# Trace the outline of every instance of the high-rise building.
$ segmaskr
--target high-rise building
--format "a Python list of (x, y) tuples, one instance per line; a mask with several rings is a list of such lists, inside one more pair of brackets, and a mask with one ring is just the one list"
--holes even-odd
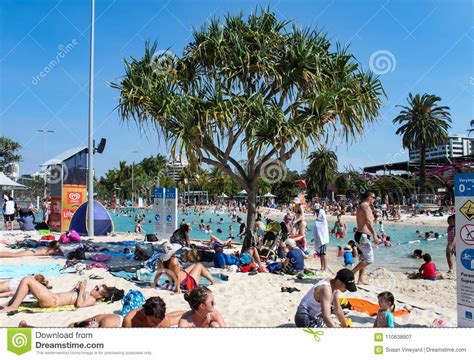
[(180, 155), (177, 157), (171, 157), (168, 159), (167, 166), (167, 175), (175, 181), (179, 180), (182, 169), (189, 165), (188, 164), (188, 160)]
[(15, 180), (19, 178), (20, 174), (19, 164), (18, 162), (14, 162), (5, 165), (4, 174), (14, 179)]
[[(458, 157), (473, 155), (474, 153), (474, 137), (470, 137), (465, 135), (449, 135), (447, 141), (433, 148), (426, 148), (426, 160), (433, 160), (452, 159)], [(420, 150), (409, 150), (409, 160), (415, 162), (420, 161)]]

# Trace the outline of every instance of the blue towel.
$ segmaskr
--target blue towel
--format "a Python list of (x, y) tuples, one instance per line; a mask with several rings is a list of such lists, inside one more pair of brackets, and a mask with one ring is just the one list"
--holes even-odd
[(61, 266), (57, 264), (38, 264), (34, 265), (0, 265), (0, 279), (18, 278), (18, 279), (35, 274), (41, 274), (47, 277), (55, 276), (59, 276), (62, 274), (60, 272)]

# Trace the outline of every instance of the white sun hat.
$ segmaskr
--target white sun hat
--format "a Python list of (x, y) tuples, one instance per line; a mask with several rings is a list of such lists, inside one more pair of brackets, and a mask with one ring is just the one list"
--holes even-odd
[(182, 246), (179, 244), (172, 244), (168, 242), (162, 245), (163, 253), (160, 257), (160, 261), (165, 262), (163, 261), (168, 261)]

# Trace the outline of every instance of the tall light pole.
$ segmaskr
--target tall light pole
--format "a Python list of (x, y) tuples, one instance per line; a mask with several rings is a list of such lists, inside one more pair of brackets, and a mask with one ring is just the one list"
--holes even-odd
[[(135, 195), (134, 190), (134, 161), (132, 161), (132, 208), (134, 205), (134, 200), (135, 196), (133, 195)], [(137, 153), (139, 152), (135, 150), (135, 151), (131, 152), (133, 153)]]
[(90, 68), (89, 91), (89, 113), (88, 136), (88, 220), (88, 233), (89, 237), (94, 237), (94, 188), (93, 179), (94, 175), (93, 166), (94, 142), (93, 137), (93, 94), (94, 88), (93, 84), (94, 76), (94, 36), (95, 6), (95, 0), (91, 0), (91, 23), (90, 46)]
[[(47, 160), (47, 135), (50, 133), (54, 133), (54, 130), (42, 129), (38, 129), (37, 131), (44, 134), (44, 164)], [(47, 195), (46, 176), (46, 167), (44, 170), (44, 197), (45, 199)]]

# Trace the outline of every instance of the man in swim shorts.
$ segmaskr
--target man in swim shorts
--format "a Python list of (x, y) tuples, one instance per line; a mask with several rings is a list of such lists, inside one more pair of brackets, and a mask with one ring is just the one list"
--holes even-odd
[(381, 241), (379, 240), (375, 231), (374, 222), (374, 216), (372, 210), (375, 200), (375, 194), (370, 191), (366, 191), (362, 196), (360, 204), (357, 209), (356, 214), (357, 230), (354, 236), (354, 239), (358, 250), (360, 261), (353, 270), (354, 274), (359, 273), (358, 284), (363, 284), (368, 285), (364, 278), (366, 266), (374, 262), (374, 256), (371, 241), (373, 240), (375, 244), (380, 244)]

